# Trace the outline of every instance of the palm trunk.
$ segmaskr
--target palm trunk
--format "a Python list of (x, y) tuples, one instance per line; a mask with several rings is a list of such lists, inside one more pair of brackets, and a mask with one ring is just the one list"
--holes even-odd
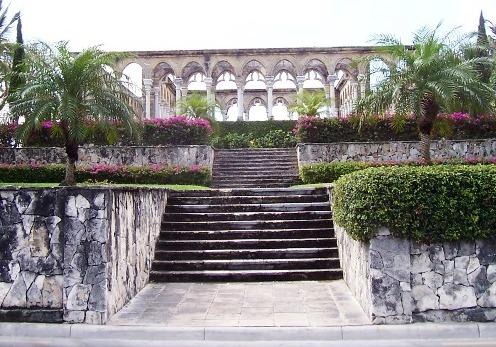
[(62, 186), (72, 186), (76, 185), (75, 174), (76, 167), (75, 165), (76, 161), (71, 158), (68, 157), (66, 163), (66, 167), (65, 176), (64, 180), (59, 184)]
[(430, 149), (431, 139), (429, 134), (420, 133), (420, 140), (421, 154), (422, 158), (426, 164), (430, 164), (432, 163), (430, 153)]

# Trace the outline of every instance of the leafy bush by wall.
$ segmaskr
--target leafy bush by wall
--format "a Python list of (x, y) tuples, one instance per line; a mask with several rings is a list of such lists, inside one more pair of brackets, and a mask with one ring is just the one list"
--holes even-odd
[[(416, 166), (425, 165), (425, 163), (421, 161), (352, 161), (348, 162), (314, 163), (312, 164), (302, 165), (299, 171), (300, 177), (304, 184), (327, 183), (332, 183), (342, 176), (349, 173), (365, 169), (371, 167), (386, 167), (394, 165), (397, 166)], [(445, 159), (433, 160), (433, 165), (460, 164), (460, 165), (489, 164), (496, 164), (496, 159), (490, 158), (465, 158), (461, 159)]]
[(344, 175), (335, 182), (333, 192), (334, 202), (333, 215), (336, 222), (347, 230), (353, 238), (360, 240), (370, 239), (377, 232), (378, 228), (385, 227), (389, 229), (393, 236), (410, 238), (417, 241), (428, 242), (437, 242), (496, 237), (496, 165), (435, 165), (433, 166), (397, 166), (369, 168)]
[[(149, 165), (151, 166), (120, 166), (96, 165), (90, 168), (78, 168), (76, 172), (76, 181), (81, 182), (87, 181), (94, 182), (103, 182), (125, 184), (175, 184), (209, 186), (211, 177), (211, 172), (207, 167), (195, 166)], [(65, 173), (65, 165), (24, 165), (0, 164), (0, 181), (7, 183), (19, 183), (23, 182), (30, 183), (57, 183), (63, 180)]]

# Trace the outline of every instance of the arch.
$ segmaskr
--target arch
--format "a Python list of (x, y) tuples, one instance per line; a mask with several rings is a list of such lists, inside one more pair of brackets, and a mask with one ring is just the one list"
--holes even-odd
[(161, 62), (155, 66), (152, 70), (152, 75), (151, 77), (156, 80), (161, 80), (166, 76), (169, 74), (176, 76), (176, 74), (173, 68), (168, 63), (164, 62)]
[(325, 77), (317, 70), (310, 69), (305, 71), (305, 81), (303, 86), (307, 89), (323, 89), (324, 87), (325, 82), (326, 84)]
[(290, 71), (286, 70), (281, 70), (275, 75), (274, 79), (274, 83), (273, 88), (276, 89), (288, 89), (295, 90), (295, 92), (297, 88), (296, 77)]
[(236, 85), (235, 80), (236, 82), (235, 76), (232, 72), (225, 70), (222, 74), (217, 77), (215, 86), (216, 90), (236, 90)]
[(205, 91), (206, 89), (205, 78), (205, 74), (204, 74), (200, 72), (196, 72), (190, 76), (187, 82), (187, 86), (188, 90), (195, 91)]
[(274, 66), (271, 73), (273, 76), (277, 76), (280, 73), (284, 71), (293, 76), (297, 76), (298, 75), (297, 70), (294, 64), (288, 60), (287, 59), (283, 59), (279, 61), (274, 65)]
[(327, 68), (325, 64), (319, 59), (310, 59), (305, 65), (303, 69), (302, 74), (303, 75), (307, 74), (310, 71), (314, 71), (324, 79), (329, 73)]
[(190, 61), (190, 62), (186, 64), (183, 68), (181, 72), (181, 77), (184, 81), (188, 81), (191, 77), (193, 75), (199, 73), (203, 74), (205, 77), (206, 73), (205, 70), (198, 62), (194, 61)]
[(235, 70), (232, 64), (225, 60), (222, 60), (218, 62), (213, 66), (211, 76), (213, 81), (213, 85), (217, 84), (220, 77), (226, 73), (230, 73), (234, 76), (236, 75)]
[(282, 97), (279, 97), (274, 100), (274, 104), (272, 109), (272, 113), (274, 120), (288, 120), (292, 119), (292, 113), (291, 115), (288, 109), (290, 104), (288, 100)]
[(122, 75), (121, 79), (126, 82), (128, 88), (135, 96), (141, 97), (142, 95), (143, 68), (137, 63), (133, 62), (126, 65), (122, 71), (123, 75)]
[(256, 60), (251, 60), (245, 64), (242, 69), (242, 72), (241, 76), (245, 81), (248, 76), (248, 75), (254, 71), (258, 71), (259, 72), (264, 76), (268, 75), (265, 67), (260, 61)]
[(265, 78), (262, 72), (258, 70), (252, 70), (248, 75), (245, 80), (245, 90), (254, 89), (266, 89)]
[(246, 107), (247, 112), (248, 116), (248, 120), (253, 121), (261, 121), (266, 120), (268, 119), (267, 112), (267, 105), (266, 101), (259, 97), (254, 97), (249, 101), (247, 109)]

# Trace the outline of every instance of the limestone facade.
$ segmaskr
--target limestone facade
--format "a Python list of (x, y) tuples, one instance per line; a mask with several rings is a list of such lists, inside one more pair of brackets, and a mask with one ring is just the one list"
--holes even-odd
[[(328, 143), (304, 143), (297, 146), (298, 161), (300, 166), (315, 163), (355, 161), (417, 161), (421, 159), (420, 141), (391, 141), (389, 142), (350, 142)], [(474, 158), (496, 158), (496, 139), (482, 139), (480, 140), (443, 140), (431, 142), (431, 159)]]
[[(78, 167), (91, 167), (96, 164), (115, 165), (149, 165), (156, 164), (186, 166), (204, 166), (212, 169), (214, 152), (211, 146), (176, 146), (172, 147), (162, 146), (153, 147), (149, 146), (136, 147), (114, 146), (83, 146), (79, 148), (79, 159), (77, 163)], [(39, 147), (27, 147), (25, 148), (0, 148), (0, 163), (21, 164), (60, 164), (65, 163), (66, 159), (65, 149), (58, 147), (49, 148)]]
[(372, 53), (373, 47), (357, 47), (245, 49), (189, 50), (167, 51), (144, 51), (130, 52), (133, 56), (120, 63), (119, 70), (126, 72), (126, 67), (137, 64), (142, 72), (141, 94), (138, 98), (144, 107), (144, 118), (162, 118), (179, 113), (178, 103), (180, 99), (195, 90), (201, 90), (210, 101), (218, 103), (223, 119), (227, 120), (228, 109), (235, 104), (238, 108), (237, 120), (248, 120), (250, 107), (260, 105), (266, 107), (267, 119), (273, 119), (273, 106), (287, 106), (294, 102), (296, 93), (304, 89), (323, 89), (332, 106), (325, 112), (327, 116), (344, 116), (350, 112), (352, 103), (365, 91), (366, 66), (355, 67), (351, 62), (357, 58)]

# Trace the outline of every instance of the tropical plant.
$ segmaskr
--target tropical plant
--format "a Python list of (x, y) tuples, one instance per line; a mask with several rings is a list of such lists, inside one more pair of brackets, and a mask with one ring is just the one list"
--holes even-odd
[(289, 110), (291, 112), (296, 112), (300, 116), (316, 116), (320, 115), (323, 111), (323, 109), (330, 105), (330, 100), (327, 99), (323, 90), (319, 90), (311, 91), (303, 89), (300, 93), (297, 94), (296, 99), (294, 103), (290, 105)]
[[(9, 79), (9, 75), (11, 71), (12, 65), (13, 53), (16, 47), (16, 45), (9, 41), (7, 36), (12, 27), (13, 23), (20, 20), (20, 12), (15, 13), (11, 18), (8, 18), (8, 13), (9, 7), (3, 8), (3, 1), (0, 0), (0, 98), (4, 99), (8, 92)], [(0, 106), (4, 107), (4, 101)]]
[(113, 122), (119, 121), (132, 137), (139, 137), (139, 124), (133, 118), (135, 112), (128, 102), (129, 86), (112, 67), (125, 55), (121, 53), (105, 52), (96, 47), (88, 48), (77, 54), (70, 52), (66, 42), (61, 42), (53, 47), (45, 43), (41, 42), (33, 46), (25, 75), (25, 83), (16, 93), (11, 109), (14, 117), (24, 117), (25, 121), (18, 129), (18, 137), (26, 140), (30, 133), (44, 122), (53, 122), (52, 131), (62, 136), (67, 157), (66, 174), (60, 185), (75, 185), (75, 164), (78, 159), (78, 148), (83, 143), (88, 131), (87, 123), (91, 120), (102, 125), (109, 137), (113, 135)]
[(213, 122), (215, 119), (215, 111), (218, 105), (214, 102), (209, 101), (206, 95), (199, 92), (192, 92), (192, 93), (182, 98), (179, 102), (179, 106), (181, 114), (186, 115), (190, 117), (197, 118), (204, 118), (209, 120)]
[(20, 15), (18, 15), (17, 25), (16, 32), (16, 43), (15, 48), (13, 54), (12, 63), (12, 67), (8, 81), (9, 83), (7, 91), (7, 98), (4, 99), (5, 102), (12, 102), (14, 99), (15, 91), (19, 89), (24, 83), (23, 71), (25, 70), (25, 66), (24, 62), (26, 57), (24, 43), (22, 33), (22, 24)]
[(413, 46), (402, 44), (400, 40), (390, 35), (378, 35), (375, 40), (378, 45), (376, 53), (385, 63), (387, 67), (384, 72), (385, 78), (378, 82), (376, 91), (367, 91), (366, 95), (356, 104), (355, 111), (363, 117), (372, 115), (381, 114), (393, 108), (395, 113), (401, 115), (412, 115), (416, 120), (421, 142), (421, 153), (424, 160), (430, 163), (430, 137), (437, 114), (459, 111), (460, 107), (471, 114), (476, 115), (489, 113), (494, 103), (494, 89), (479, 78), (478, 68), (482, 65), (491, 65), (491, 60), (485, 57), (465, 58), (464, 53), (467, 46), (467, 35), (453, 41), (456, 29), (441, 37), (438, 34), (440, 24), (435, 29), (423, 28), (414, 33)]

